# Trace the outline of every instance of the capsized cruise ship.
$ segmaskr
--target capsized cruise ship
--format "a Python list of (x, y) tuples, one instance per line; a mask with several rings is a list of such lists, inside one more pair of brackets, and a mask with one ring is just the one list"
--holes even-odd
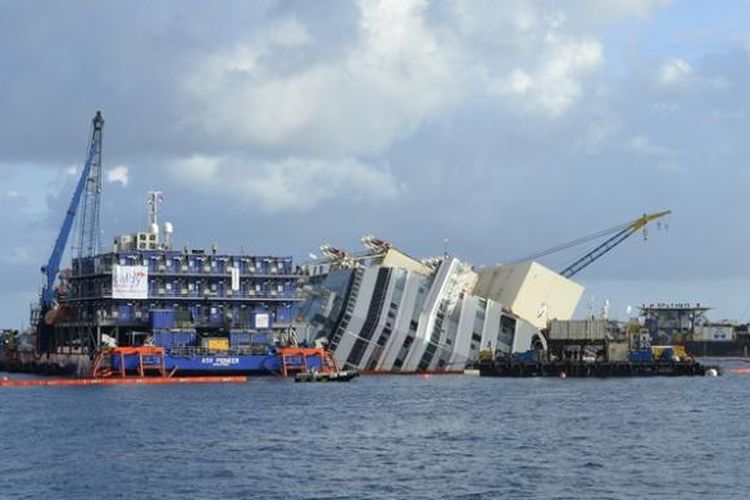
[(296, 306), (296, 319), (306, 340), (329, 348), (343, 367), (376, 372), (423, 372), (460, 371), (478, 359), (481, 350), (511, 354), (546, 349), (546, 341), (541, 331), (551, 319), (570, 320), (583, 292), (583, 287), (536, 262), (494, 266), (480, 269), (449, 255), (418, 260), (409, 256), (388, 242), (367, 235), (361, 238), (366, 250), (352, 253), (324, 244), (321, 248), (324, 258), (308, 263), (306, 269), (310, 276), (303, 301)]

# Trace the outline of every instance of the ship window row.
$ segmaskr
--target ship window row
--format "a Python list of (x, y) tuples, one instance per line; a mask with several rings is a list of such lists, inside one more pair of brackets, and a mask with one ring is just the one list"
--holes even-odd
[(373, 297), (370, 303), (366, 319), (357, 339), (347, 359), (347, 363), (353, 366), (358, 366), (362, 359), (372, 337), (384, 303), (388, 288), (390, 274), (388, 268), (381, 268), (378, 273), (373, 293)]
[(151, 324), (152, 318), (151, 311), (169, 309), (174, 313), (174, 324), (163, 328), (190, 328), (197, 325), (210, 324), (255, 328), (256, 315), (260, 314), (266, 316), (270, 320), (269, 328), (288, 326), (292, 319), (292, 305), (287, 303), (276, 305), (262, 305), (251, 307), (244, 305), (231, 304), (186, 306), (179, 304), (168, 304), (151, 303), (129, 304), (109, 303), (71, 309), (71, 317), (65, 320), (92, 322), (101, 324), (126, 325), (139, 324), (159, 328), (159, 325)]
[(425, 350), (425, 352), (418, 366), (418, 370), (425, 370), (428, 368), (431, 361), (437, 349), (437, 345), (430, 343)]
[(389, 327), (384, 327), (381, 334), (376, 343), (380, 346), (385, 346), (386, 343), (392, 332), (392, 329)]
[(354, 309), (354, 302), (355, 304), (358, 289), (358, 285), (361, 279), (361, 272), (357, 269), (353, 274), (350, 293), (345, 299), (345, 311), (335, 329), (329, 337), (330, 347), (331, 350), (335, 350), (344, 334)]
[[(296, 284), (292, 280), (281, 283), (274, 281), (255, 282), (250, 280), (241, 280), (238, 289), (234, 290), (228, 281), (210, 281), (198, 279), (199, 280), (176, 280), (172, 281), (162, 280), (149, 280), (148, 289), (148, 296), (167, 295), (178, 295), (199, 296), (207, 294), (211, 295), (245, 297), (260, 296), (293, 296), (296, 291)], [(111, 280), (88, 280), (84, 282), (75, 282), (71, 284), (66, 292), (66, 298), (91, 298), (101, 296), (106, 297), (112, 295), (113, 291)]]
[(407, 336), (404, 341), (396, 359), (393, 365), (393, 367), (397, 369), (401, 369), (405, 361), (408, 354), (413, 341), (415, 337)]
[(107, 255), (81, 259), (74, 259), (72, 267), (74, 275), (110, 272), (114, 264), (125, 266), (132, 266), (139, 265), (148, 267), (151, 272), (161, 271), (200, 272), (230, 272), (232, 268), (239, 269), (240, 274), (249, 273), (290, 274), (299, 271), (299, 267), (295, 269), (290, 258), (280, 258), (200, 256), (195, 257), (184, 255), (173, 256), (155, 255), (132, 255), (110, 254)]

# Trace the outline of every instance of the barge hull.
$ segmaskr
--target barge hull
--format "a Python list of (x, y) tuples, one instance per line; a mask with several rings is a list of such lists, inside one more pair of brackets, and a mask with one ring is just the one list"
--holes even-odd
[[(253, 375), (257, 376), (270, 375), (281, 375), (283, 371), (281, 356), (277, 353), (259, 354), (220, 354), (197, 356), (178, 356), (167, 352), (164, 356), (164, 367), (167, 372), (174, 371), (177, 375), (188, 376), (210, 376)], [(125, 358), (125, 372), (131, 374), (138, 372), (138, 361), (136, 357)], [(322, 363), (319, 357), (307, 357), (306, 368), (322, 369)], [(116, 357), (112, 357), (112, 370), (117, 372), (120, 368), (120, 360)], [(302, 359), (290, 359), (291, 366), (303, 366)], [(154, 364), (155, 360), (145, 356), (143, 361), (147, 364)]]
[(524, 363), (520, 363), (512, 362), (493, 362), (479, 364), (479, 376), (502, 377), (597, 377), (601, 378), (614, 377), (680, 376), (705, 376), (709, 370), (715, 370), (716, 374), (721, 373), (718, 367), (703, 365), (694, 361), (680, 362), (594, 362), (590, 363), (576, 362)]

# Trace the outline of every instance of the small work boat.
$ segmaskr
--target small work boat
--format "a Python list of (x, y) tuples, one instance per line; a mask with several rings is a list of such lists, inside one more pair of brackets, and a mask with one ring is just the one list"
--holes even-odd
[(359, 376), (359, 371), (355, 369), (353, 370), (342, 370), (339, 366), (335, 358), (331, 352), (326, 350), (322, 350), (322, 363), (320, 367), (309, 367), (295, 374), (295, 382), (347, 382)]
[(329, 372), (322, 372), (314, 370), (307, 370), (309, 371), (297, 373), (295, 376), (295, 382), (347, 382), (359, 376), (359, 372), (356, 370), (345, 370)]

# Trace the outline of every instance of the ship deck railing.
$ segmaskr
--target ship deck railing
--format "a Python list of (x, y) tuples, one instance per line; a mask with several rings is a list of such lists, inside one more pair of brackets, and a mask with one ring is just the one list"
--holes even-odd
[[(231, 277), (231, 271), (218, 271), (216, 270), (206, 271), (198, 269), (168, 269), (164, 270), (160, 269), (149, 269), (149, 273), (150, 277), (175, 277), (194, 276), (203, 277), (226, 278)], [(257, 279), (277, 279), (281, 278), (288, 279), (295, 279), (305, 275), (300, 273), (290, 272), (261, 272), (247, 271), (240, 274), (240, 278)], [(71, 276), (71, 280), (81, 280), (95, 278), (102, 278), (111, 276), (113, 269), (102, 269), (102, 270), (91, 272), (80, 272)]]
[[(302, 295), (295, 292), (283, 292), (275, 294), (271, 293), (257, 293), (253, 294), (247, 293), (220, 294), (215, 292), (207, 293), (173, 293), (163, 293), (149, 294), (148, 299), (135, 299), (139, 300), (171, 299), (180, 300), (221, 300), (229, 302), (236, 301), (297, 301), (303, 299)], [(110, 291), (86, 295), (69, 295), (65, 297), (64, 303), (68, 303), (97, 300), (117, 300)]]

